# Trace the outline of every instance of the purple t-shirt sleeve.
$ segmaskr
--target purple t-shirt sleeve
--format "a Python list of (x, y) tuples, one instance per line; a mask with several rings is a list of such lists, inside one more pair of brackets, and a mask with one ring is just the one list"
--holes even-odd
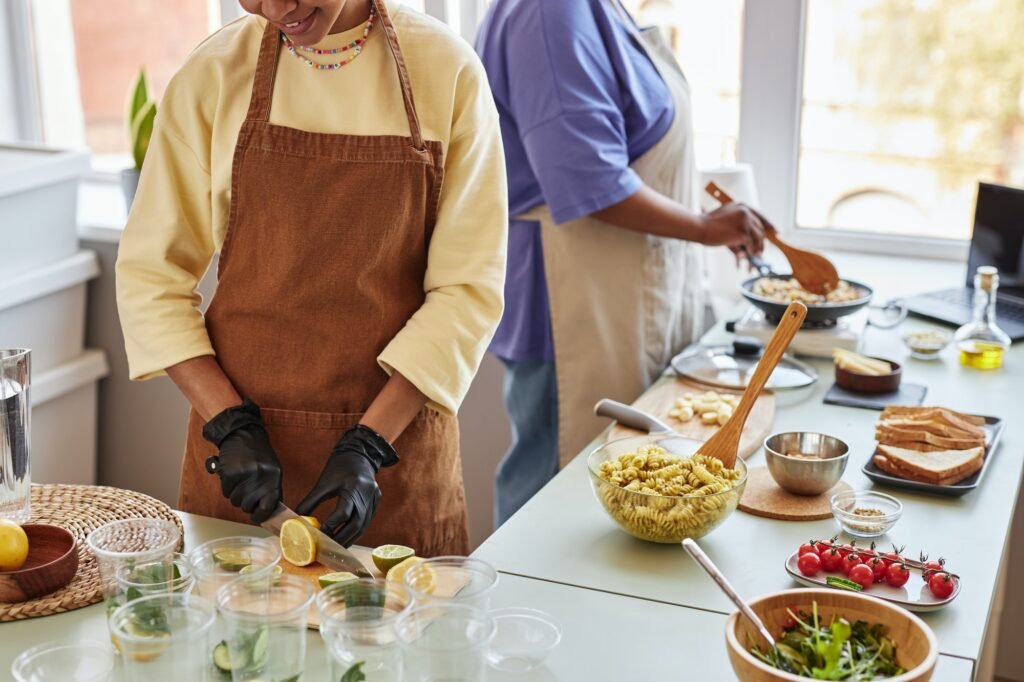
[(517, 67), (508, 71), (508, 105), (519, 129), (527, 159), (556, 222), (567, 222), (613, 205), (638, 191), (643, 183), (629, 167), (629, 151), (623, 112), (625, 104), (607, 46), (615, 43), (614, 28), (603, 14), (595, 14), (592, 3), (578, 0), (552, 2), (539, 1), (513, 19), (526, 24), (508, 33), (507, 54), (516, 55)]

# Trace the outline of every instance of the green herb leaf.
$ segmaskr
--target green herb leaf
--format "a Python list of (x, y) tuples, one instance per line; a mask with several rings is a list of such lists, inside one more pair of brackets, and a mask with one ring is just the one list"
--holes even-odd
[(340, 679), (339, 682), (363, 682), (367, 679), (365, 675), (362, 671), (362, 668), (365, 662), (361, 661), (356, 663), (348, 669)]

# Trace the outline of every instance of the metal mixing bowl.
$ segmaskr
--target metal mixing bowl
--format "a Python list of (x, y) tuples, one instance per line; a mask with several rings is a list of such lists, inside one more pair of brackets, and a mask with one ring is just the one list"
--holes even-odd
[[(849, 448), (846, 443), (837, 438), (823, 434), (810, 432), (785, 432), (769, 436), (764, 443), (764, 451), (768, 469), (775, 481), (784, 489), (794, 494), (811, 496), (821, 494), (829, 490), (841, 479), (848, 462)], [(812, 458), (790, 457), (787, 453), (799, 453)]]

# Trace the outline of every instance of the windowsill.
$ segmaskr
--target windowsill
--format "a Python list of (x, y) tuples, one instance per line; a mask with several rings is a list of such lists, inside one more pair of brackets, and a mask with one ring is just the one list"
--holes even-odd
[[(828, 248), (827, 253), (843, 275), (875, 287), (877, 302), (928, 290), (957, 286), (965, 282), (965, 258), (958, 262), (932, 258), (895, 257), (847, 250)], [(119, 182), (83, 181), (80, 186), (78, 208), (79, 236), (81, 240), (118, 244), (128, 215)], [(785, 272), (786, 264), (780, 253), (772, 251), (768, 260), (778, 269)]]
[(79, 186), (77, 214), (78, 218), (78, 235), (81, 240), (118, 244), (127, 219), (127, 210), (123, 193), (120, 183), (94, 180), (83, 180)]

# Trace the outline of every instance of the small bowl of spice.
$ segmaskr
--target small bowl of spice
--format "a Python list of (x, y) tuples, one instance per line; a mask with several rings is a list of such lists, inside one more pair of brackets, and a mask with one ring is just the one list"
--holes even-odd
[(949, 332), (941, 330), (928, 330), (907, 333), (902, 337), (905, 344), (908, 348), (912, 357), (917, 359), (928, 360), (938, 359), (942, 351), (950, 343), (952, 336)]
[(832, 514), (843, 531), (853, 536), (863, 538), (874, 538), (886, 534), (902, 516), (903, 507), (899, 500), (887, 494), (871, 491), (848, 491), (838, 493), (831, 498), (830, 503)]

